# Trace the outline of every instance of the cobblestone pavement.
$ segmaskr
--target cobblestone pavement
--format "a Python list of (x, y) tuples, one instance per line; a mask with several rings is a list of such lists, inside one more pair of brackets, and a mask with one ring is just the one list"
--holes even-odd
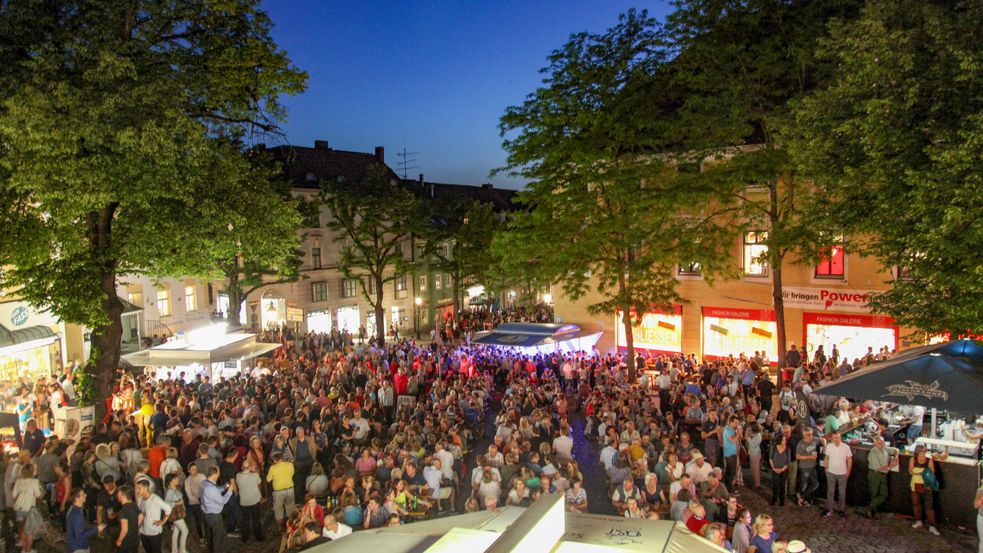
[[(941, 537), (932, 536), (925, 528), (915, 530), (910, 527), (910, 520), (882, 513), (877, 520), (869, 520), (852, 511), (846, 518), (835, 517), (823, 519), (819, 508), (790, 506), (774, 507), (768, 505), (770, 486), (767, 473), (763, 475), (763, 488), (757, 491), (747, 488), (740, 490), (741, 502), (749, 508), (753, 514), (766, 513), (774, 517), (779, 537), (787, 539), (801, 539), (816, 553), (977, 553), (975, 528), (964, 532), (943, 527)], [(583, 437), (584, 418), (578, 414), (572, 414), (571, 421), (574, 433), (574, 455), (583, 473), (592, 513), (614, 515), (606, 489), (605, 477), (598, 464), (599, 448)], [(244, 544), (237, 538), (228, 538), (228, 550), (238, 553), (266, 553), (278, 550), (280, 537), (269, 532), (266, 542)], [(474, 445), (468, 464), (472, 466), (474, 453), (485, 450), (495, 432), (492, 422), (497, 410), (497, 404), (488, 415), (484, 438)], [(64, 551), (64, 542), (54, 546), (48, 543), (36, 542), (37, 553), (59, 553)], [(107, 540), (97, 539), (93, 541), (92, 553), (112, 553), (113, 549)], [(193, 530), (188, 543), (189, 553), (203, 553)], [(456, 507), (461, 510), (468, 485), (465, 481)], [(170, 553), (169, 539), (165, 539), (164, 552)]]

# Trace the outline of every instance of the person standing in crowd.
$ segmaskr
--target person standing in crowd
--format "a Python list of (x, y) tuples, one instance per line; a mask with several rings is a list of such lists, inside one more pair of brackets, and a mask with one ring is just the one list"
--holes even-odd
[(979, 542), (978, 549), (978, 553), (983, 553), (983, 485), (977, 490), (974, 500), (973, 506), (977, 511), (977, 527)]
[(935, 479), (935, 469), (934, 460), (928, 456), (924, 445), (918, 444), (915, 448), (915, 454), (909, 461), (909, 466), (911, 497), (915, 518), (915, 522), (911, 527), (918, 528), (923, 527), (923, 511), (928, 523), (930, 532), (934, 535), (940, 535), (936, 527), (936, 520), (934, 508), (934, 490), (926, 481), (926, 472), (930, 471)]
[(798, 463), (798, 474), (799, 492), (797, 497), (799, 506), (805, 506), (811, 504), (813, 500), (813, 496), (819, 485), (818, 481), (817, 468), (820, 443), (818, 439), (814, 437), (812, 428), (806, 427), (802, 433), (802, 438), (796, 447), (795, 456)]
[(127, 484), (117, 489), (117, 499), (121, 507), (118, 515), (120, 531), (114, 542), (118, 553), (137, 553), (140, 544), (139, 533), (140, 519), (141, 515), (138, 507), (134, 502), (134, 489)]
[(776, 535), (774, 528), (774, 521), (769, 515), (761, 514), (756, 517), (753, 527), (754, 533), (751, 539), (748, 549), (748, 553), (773, 553), (772, 548)]
[(236, 486), (239, 496), (241, 519), (241, 536), (244, 544), (249, 542), (251, 534), (256, 541), (261, 542), (266, 540), (262, 525), (262, 514), (260, 508), (260, 503), (262, 499), (262, 489), (263, 483), (259, 475), (255, 470), (252, 458), (247, 458), (243, 463), (243, 468), (236, 476)]
[(28, 463), (20, 467), (19, 476), (13, 486), (13, 505), (18, 526), (23, 553), (34, 553), (33, 546), (35, 536), (42, 524), (37, 508), (37, 501), (42, 498), (44, 493), (38, 480), (35, 475), (36, 470), (33, 464)]
[(894, 448), (887, 448), (883, 436), (877, 435), (874, 439), (874, 448), (871, 449), (867, 459), (868, 469), (867, 475), (870, 500), (865, 511), (865, 517), (873, 519), (880, 506), (888, 499), (888, 478), (890, 470), (898, 464), (898, 451)]
[(293, 486), (295, 497), (295, 503), (300, 503), (306, 491), (306, 480), (317, 457), (317, 446), (313, 437), (309, 436), (303, 426), (297, 426), (295, 433), (295, 437), (289, 440), (289, 447), (293, 454), (293, 463), (294, 467)]
[(149, 479), (142, 479), (136, 482), (135, 488), (141, 513), (139, 529), (140, 541), (146, 553), (162, 553), (163, 527), (168, 520), (172, 507), (151, 490), (151, 483)]
[(732, 489), (738, 487), (736, 480), (738, 472), (738, 455), (742, 438), (741, 431), (739, 427), (739, 418), (735, 415), (731, 415), (723, 432), (723, 445), (724, 467), (725, 471), (724, 480), (725, 484)]
[(105, 529), (106, 525), (102, 524), (92, 527), (86, 525), (83, 509), (86, 501), (86, 493), (80, 488), (75, 488), (70, 491), (71, 505), (66, 514), (66, 553), (88, 553), (90, 549), (90, 539)]
[(164, 499), (167, 504), (171, 506), (171, 511), (168, 518), (172, 522), (171, 543), (170, 553), (187, 553), (187, 542), (189, 531), (186, 521), (186, 510), (183, 496), (180, 490), (180, 478), (175, 474), (169, 474), (165, 479), (164, 483), (165, 491)]
[[(827, 487), (827, 509), (824, 516), (829, 517), (836, 513), (842, 517), (846, 517), (846, 495), (848, 479), (852, 471), (853, 461), (852, 449), (846, 444), (842, 442), (842, 436), (835, 431), (830, 434), (829, 441), (824, 449), (824, 453)], [(834, 502), (835, 493), (838, 493), (838, 502)]]
[(219, 487), (218, 482), (221, 473), (217, 466), (212, 466), (203, 484), (201, 496), (201, 508), (203, 513), (208, 543), (208, 553), (226, 553), (225, 547), (226, 531), (222, 514), (225, 505), (230, 501), (235, 489), (235, 480), (229, 481), (224, 487)]
[(284, 460), (279, 451), (272, 454), (272, 464), (267, 473), (267, 480), (272, 486), (273, 510), (278, 528), (282, 528), (286, 518), (295, 505), (294, 488), (294, 466), (292, 462)]

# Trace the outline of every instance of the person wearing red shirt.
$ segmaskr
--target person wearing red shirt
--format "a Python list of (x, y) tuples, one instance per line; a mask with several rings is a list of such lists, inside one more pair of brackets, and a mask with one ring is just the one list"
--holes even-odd
[(406, 395), (408, 392), (408, 377), (404, 370), (400, 370), (394, 377), (394, 389), (397, 396), (402, 395)]
[(170, 446), (170, 438), (166, 436), (158, 436), (155, 442), (155, 446), (148, 450), (147, 458), (149, 463), (148, 474), (155, 479), (160, 480), (160, 467), (166, 457), (167, 448)]
[(689, 508), (692, 514), (686, 521), (687, 528), (698, 535), (703, 536), (709, 523), (709, 521), (705, 519), (705, 510), (702, 504), (697, 501), (690, 501)]

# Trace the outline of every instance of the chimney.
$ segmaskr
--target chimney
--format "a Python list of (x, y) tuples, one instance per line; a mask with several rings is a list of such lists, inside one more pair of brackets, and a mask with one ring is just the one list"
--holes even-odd
[(375, 157), (379, 163), (385, 163), (384, 147), (380, 146), (376, 146), (375, 149)]
[(424, 187), (424, 174), (420, 173), (422, 174), (419, 174), (419, 185), (421, 189), (421, 191)]
[(326, 150), (329, 149), (329, 145), (328, 141), (324, 140), (315, 140), (314, 143), (314, 149), (322, 150)]

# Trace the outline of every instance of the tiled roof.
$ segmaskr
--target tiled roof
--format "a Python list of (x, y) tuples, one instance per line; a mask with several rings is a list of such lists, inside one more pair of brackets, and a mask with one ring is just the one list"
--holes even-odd
[[(321, 181), (338, 182), (339, 177), (345, 182), (360, 182), (365, 176), (369, 167), (380, 162), (375, 154), (355, 152), (331, 149), (326, 146), (306, 147), (285, 145), (268, 148), (269, 152), (283, 165), (283, 171), (295, 188), (319, 189)], [(382, 161), (389, 175), (398, 182), (400, 178)]]
[(403, 182), (406, 187), (424, 196), (428, 196), (438, 200), (455, 196), (467, 198), (485, 203), (491, 203), (496, 211), (509, 211), (515, 208), (514, 202), (517, 191), (509, 189), (495, 188), (491, 184), (475, 185), (451, 184), (405, 179)]

